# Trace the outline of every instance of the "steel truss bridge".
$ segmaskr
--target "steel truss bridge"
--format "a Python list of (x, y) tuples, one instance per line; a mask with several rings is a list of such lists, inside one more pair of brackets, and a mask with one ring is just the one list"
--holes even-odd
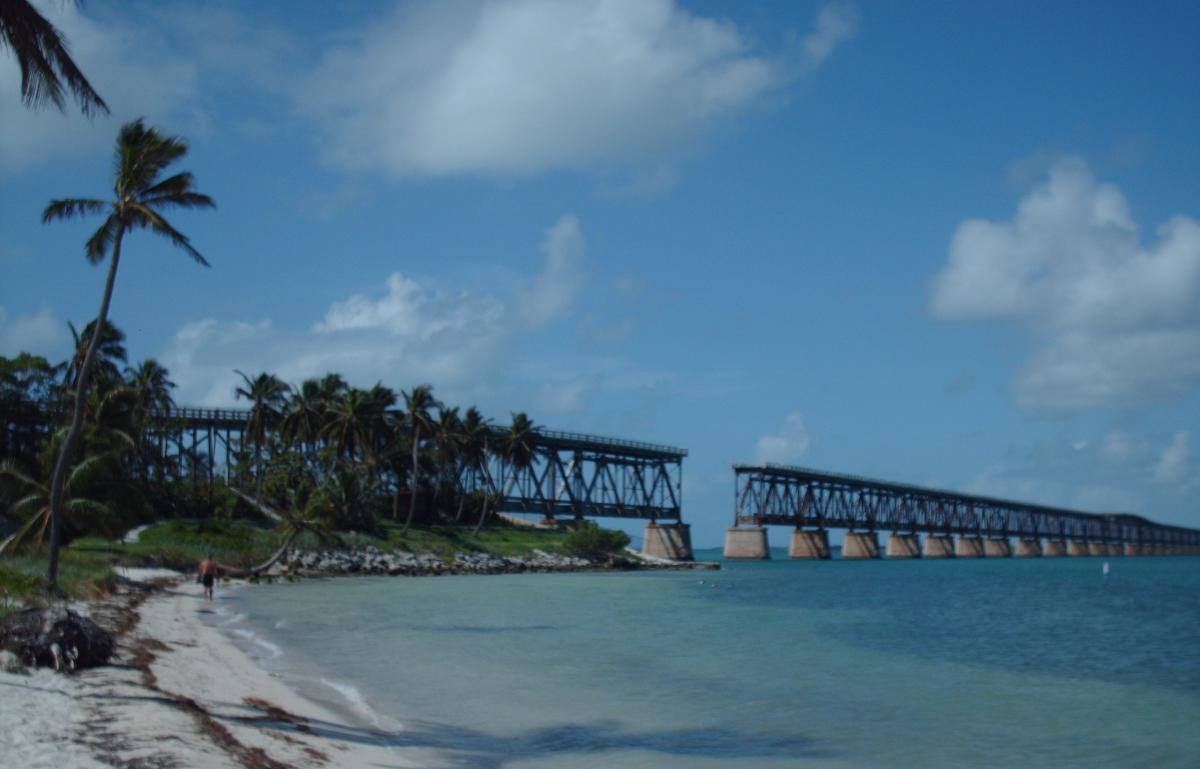
[(1200, 531), (1156, 523), (1131, 514), (1096, 514), (895, 483), (783, 465), (735, 465), (736, 499), (735, 526), (783, 525), (820, 530), (837, 527), (854, 532), (888, 531), (898, 534), (916, 534), (1084, 542), (1184, 548), (1200, 548)]
[[(480, 491), (491, 495), (499, 512), (540, 514), (547, 519), (595, 517), (624, 518), (681, 522), (682, 461), (688, 452), (684, 449), (625, 440), (539, 429), (535, 432), (533, 463), (519, 468), (493, 455), (479, 473), (460, 472), (458, 487), (468, 492)], [(177, 478), (237, 481), (233, 476), (240, 459), (254, 450), (244, 437), (249, 411), (230, 409), (177, 408), (151, 415), (149, 432)], [(498, 445), (504, 429), (493, 427), (490, 445)]]

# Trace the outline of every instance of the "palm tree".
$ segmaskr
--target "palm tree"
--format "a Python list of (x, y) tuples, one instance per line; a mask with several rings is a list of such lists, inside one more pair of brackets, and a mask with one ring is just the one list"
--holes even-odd
[(169, 412), (175, 405), (171, 392), (177, 385), (169, 379), (169, 371), (153, 358), (145, 360), (135, 368), (126, 368), (126, 377), (136, 396), (137, 407), (143, 416), (155, 412)]
[(414, 515), (417, 490), (420, 478), (419, 459), (418, 455), (422, 430), (427, 434), (433, 430), (433, 419), (429, 411), (440, 406), (433, 396), (431, 385), (420, 385), (403, 394), (412, 441), (412, 474), (408, 516), (400, 535), (407, 533)]
[(294, 447), (298, 445), (311, 451), (317, 442), (325, 421), (326, 407), (319, 380), (307, 379), (298, 387), (292, 386), (290, 399), (280, 425), (280, 434), (285, 446)]
[(449, 408), (443, 407), (439, 412), (438, 417), (433, 427), (433, 437), (436, 450), (436, 467), (438, 479), (434, 492), (434, 505), (436, 510), (437, 500), (442, 488), (454, 482), (460, 475), (460, 459), (463, 440), (463, 429), (458, 407)]
[(278, 421), (282, 408), (286, 402), (289, 386), (274, 375), (263, 372), (256, 376), (253, 380), (241, 371), (235, 370), (243, 379), (245, 387), (236, 387), (235, 397), (239, 399), (245, 398), (253, 403), (247, 418), (246, 432), (255, 446), (256, 478), (257, 496), (262, 497), (263, 474), (262, 461), (262, 447), (266, 441), (268, 428), (272, 426)]
[(512, 423), (499, 437), (499, 452), (509, 470), (509, 477), (500, 499), (506, 498), (511, 492), (522, 471), (528, 468), (534, 462), (537, 428), (524, 411), (512, 414)]
[[(110, 384), (120, 379), (120, 366), (126, 363), (125, 335), (113, 322), (107, 322), (99, 339), (95, 358), (92, 365), (94, 379)], [(68, 326), (73, 338), (73, 356), (66, 363), (63, 379), (63, 387), (70, 388), (75, 387), (96, 327), (96, 321), (87, 322), (81, 334), (69, 320)]]
[(130, 230), (147, 228), (168, 238), (203, 266), (208, 264), (186, 237), (172, 226), (160, 213), (161, 209), (215, 207), (212, 199), (193, 190), (193, 176), (185, 171), (163, 179), (158, 178), (165, 169), (186, 154), (188, 145), (180, 139), (162, 135), (139, 119), (124, 125), (119, 131), (116, 144), (114, 198), (110, 201), (77, 198), (52, 201), (42, 213), (43, 222), (96, 213), (109, 213), (104, 222), (86, 243), (86, 256), (92, 264), (100, 263), (111, 248), (111, 257), (102, 300), (96, 322), (99, 333), (93, 334), (78, 376), (71, 427), (51, 479), (52, 522), (47, 581), (50, 590), (57, 590), (59, 528), (62, 515), (63, 481), (82, 426), (82, 407), (90, 372), (99, 340), (103, 337), (125, 234)]
[[(484, 489), (480, 517), (474, 531), (476, 537), (482, 531), (486, 518), (491, 489), (490, 480), (487, 476), (487, 465), (489, 450), (489, 437), (493, 429), (488, 420), (474, 407), (469, 407), (462, 420), (462, 431), (461, 460), (464, 472), (472, 475), (475, 482), (470, 485), (477, 489), (482, 476)], [(461, 518), (463, 502), (467, 494), (464, 483), (456, 522)]]
[(288, 489), (285, 508), (277, 511), (269, 507), (259, 498), (252, 503), (278, 523), (274, 530), (283, 536), (283, 543), (266, 561), (244, 570), (221, 565), (222, 570), (235, 575), (257, 575), (269, 569), (289, 550), (299, 536), (306, 531), (311, 531), (324, 541), (337, 539), (328, 522), (330, 503), (323, 491), (310, 483), (302, 483)]
[(95, 112), (110, 113), (107, 106), (72, 60), (62, 37), (58, 30), (39, 13), (28, 0), (5, 0), (0, 5), (0, 47), (11, 48), (16, 56), (21, 75), (21, 93), (23, 102), (34, 109), (50, 102), (64, 112), (63, 81), (78, 99), (82, 112), (89, 116)]
[(356, 388), (352, 388), (328, 407), (326, 422), (320, 434), (332, 450), (337, 460), (349, 459), (353, 463), (360, 455), (370, 458), (373, 446), (372, 426), (374, 406), (369, 392)]

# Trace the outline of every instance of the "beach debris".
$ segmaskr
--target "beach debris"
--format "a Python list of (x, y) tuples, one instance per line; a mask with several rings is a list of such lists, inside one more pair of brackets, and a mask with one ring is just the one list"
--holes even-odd
[(107, 664), (114, 651), (113, 636), (90, 619), (63, 607), (25, 609), (0, 618), (0, 649), (15, 655), (20, 662), (31, 667), (52, 667), (61, 672), (71, 672), (75, 670)]
[(10, 674), (28, 674), (26, 667), (20, 658), (15, 654), (6, 650), (0, 650), (0, 671)]

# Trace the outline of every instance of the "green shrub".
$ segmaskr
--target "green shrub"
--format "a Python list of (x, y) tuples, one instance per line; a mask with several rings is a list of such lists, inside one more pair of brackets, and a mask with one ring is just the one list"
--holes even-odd
[(577, 530), (568, 535), (563, 542), (563, 546), (566, 551), (577, 556), (589, 558), (600, 558), (621, 552), (630, 542), (630, 536), (623, 531), (602, 529), (594, 523), (589, 521), (583, 521)]

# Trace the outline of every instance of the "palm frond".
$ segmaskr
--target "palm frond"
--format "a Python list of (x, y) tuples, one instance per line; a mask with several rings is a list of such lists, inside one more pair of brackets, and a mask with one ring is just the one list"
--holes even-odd
[(26, 105), (36, 108), (50, 102), (60, 109), (64, 109), (62, 82), (77, 96), (83, 114), (90, 116), (95, 112), (109, 113), (108, 107), (74, 63), (58, 30), (37, 11), (28, 0), (6, 0), (0, 7), (0, 43), (14, 50), (21, 73), (21, 89), (22, 99)]
[(216, 208), (216, 203), (210, 196), (199, 193), (189, 192), (160, 195), (144, 198), (140, 201), (145, 205), (158, 208), (182, 208), (186, 209), (199, 208)]
[(140, 193), (139, 197), (144, 203), (147, 198), (183, 194), (191, 191), (194, 180), (193, 174), (189, 172), (180, 172), (149, 187)]
[(48, 223), (57, 219), (68, 219), (86, 214), (101, 213), (110, 205), (105, 200), (73, 198), (54, 200), (44, 209), (42, 216), (43, 223)]
[(143, 204), (132, 204), (131, 209), (137, 213), (132, 222), (139, 226), (151, 228), (154, 232), (166, 236), (177, 246), (185, 250), (195, 261), (204, 266), (209, 266), (208, 262), (202, 256), (191, 244), (189, 239), (169, 224), (163, 217), (153, 210)]
[(89, 239), (85, 246), (85, 253), (90, 263), (96, 264), (103, 260), (113, 244), (119, 225), (119, 220), (114, 216), (110, 216)]

